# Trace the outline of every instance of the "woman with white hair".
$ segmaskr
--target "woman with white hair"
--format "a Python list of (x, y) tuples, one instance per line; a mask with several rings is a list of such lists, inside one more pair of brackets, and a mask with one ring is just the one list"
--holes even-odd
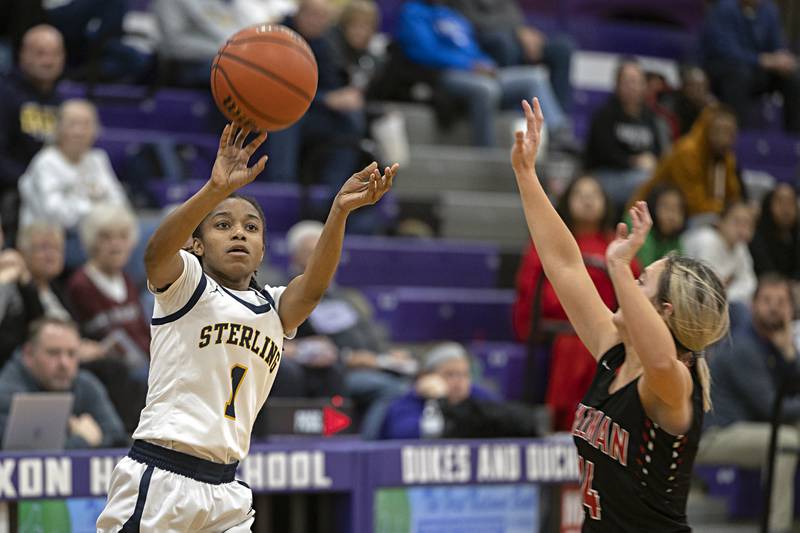
[(149, 328), (139, 300), (139, 292), (130, 276), (123, 270), (138, 239), (138, 225), (134, 215), (128, 208), (112, 205), (98, 205), (87, 214), (80, 227), (80, 239), (90, 259), (71, 276), (68, 285), (68, 293), (74, 309), (74, 315), (86, 337), (99, 341), (103, 341), (117, 346), (117, 351), (139, 360), (141, 364), (146, 364), (150, 341)]
[(72, 305), (72, 316), (79, 324), (84, 337), (95, 341), (100, 348), (92, 358), (83, 358), (82, 366), (96, 375), (109, 391), (109, 395), (128, 432), (132, 432), (138, 423), (140, 410), (144, 406), (149, 355), (150, 333), (148, 324), (139, 299), (139, 292), (131, 277), (123, 270), (138, 239), (138, 223), (133, 213), (126, 207), (111, 205), (98, 205), (87, 214), (80, 226), (80, 238), (89, 258), (68, 280), (67, 292)]
[(81, 256), (76, 234), (78, 225), (94, 206), (101, 204), (127, 205), (128, 201), (124, 190), (112, 168), (107, 153), (99, 148), (93, 148), (98, 134), (99, 124), (96, 107), (90, 102), (80, 99), (71, 99), (63, 103), (59, 109), (54, 145), (44, 147), (33, 159), (18, 183), (21, 198), (20, 227), (37, 220), (47, 220), (57, 223), (67, 231), (67, 264), (76, 265), (72, 259)]

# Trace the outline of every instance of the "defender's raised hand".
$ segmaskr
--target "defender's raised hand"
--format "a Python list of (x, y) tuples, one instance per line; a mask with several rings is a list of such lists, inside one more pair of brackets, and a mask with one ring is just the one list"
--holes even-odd
[(541, 140), (541, 135), (544, 119), (538, 98), (533, 98), (532, 102), (533, 106), (526, 101), (522, 101), (522, 107), (525, 114), (526, 122), (526, 132), (517, 131), (515, 135), (515, 141), (511, 151), (511, 160), (513, 169), (517, 174), (534, 172), (535, 168), (536, 157)]
[(362, 206), (376, 203), (391, 187), (395, 176), (400, 166), (396, 163), (390, 167), (386, 167), (382, 176), (375, 161), (362, 170), (352, 175), (342, 186), (335, 199), (335, 205), (346, 212), (350, 212)]
[(638, 200), (630, 210), (630, 214), (632, 223), (632, 229), (629, 233), (626, 223), (618, 223), (616, 230), (616, 237), (609, 245), (606, 251), (606, 258), (608, 263), (617, 261), (623, 264), (630, 264), (644, 243), (653, 223), (646, 202)]
[(245, 146), (246, 139), (251, 131), (232, 124), (227, 124), (221, 136), (219, 148), (210, 179), (211, 184), (229, 194), (254, 180), (263, 170), (267, 160), (267, 156), (262, 157), (254, 166), (248, 168), (248, 163), (251, 157), (266, 139), (267, 133), (261, 134)]

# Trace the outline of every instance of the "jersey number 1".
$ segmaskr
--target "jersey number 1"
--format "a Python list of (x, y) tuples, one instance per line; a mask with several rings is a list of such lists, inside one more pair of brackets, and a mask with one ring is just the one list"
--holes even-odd
[(583, 498), (583, 504), (588, 510), (590, 517), (594, 520), (600, 520), (602, 508), (600, 502), (600, 497), (598, 493), (592, 486), (595, 464), (591, 461), (586, 460), (582, 457), (579, 457), (579, 467), (581, 482), (581, 490)]
[(247, 371), (247, 367), (237, 364), (231, 367), (231, 393), (229, 401), (225, 404), (225, 415), (227, 418), (235, 420), (236, 416), (235, 411), (235, 399), (242, 381)]

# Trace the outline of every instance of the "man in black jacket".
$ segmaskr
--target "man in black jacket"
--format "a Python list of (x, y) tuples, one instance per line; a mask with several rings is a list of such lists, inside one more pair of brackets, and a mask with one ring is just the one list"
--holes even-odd
[(317, 179), (324, 184), (338, 185), (357, 169), (359, 156), (358, 143), (366, 134), (366, 123), (363, 92), (349, 83), (344, 66), (340, 62), (339, 56), (326, 35), (331, 27), (333, 12), (327, 0), (302, 0), (294, 17), (287, 18), (282, 23), (298, 32), (308, 43), (316, 57), (318, 68), (318, 86), (316, 95), (307, 113), (293, 126), (270, 135), (267, 142), (270, 159), (266, 172), (268, 179), (275, 181), (297, 181), (300, 177), (300, 162), (304, 149), (312, 148), (306, 155), (314, 160), (312, 166), (318, 174)]
[(18, 203), (17, 182), (31, 160), (45, 142), (52, 140), (55, 133), (57, 109), (62, 100), (56, 93), (56, 84), (64, 70), (65, 52), (61, 34), (52, 26), (40, 25), (28, 30), (23, 38), (19, 59), (19, 69), (0, 82), (0, 212), (7, 240), (13, 244), (16, 235), (18, 214)]

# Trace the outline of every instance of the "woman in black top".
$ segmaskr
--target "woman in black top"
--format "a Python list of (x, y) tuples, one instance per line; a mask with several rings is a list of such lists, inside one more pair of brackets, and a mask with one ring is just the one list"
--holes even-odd
[(691, 469), (696, 454), (703, 414), (710, 408), (710, 376), (702, 351), (724, 335), (728, 328), (728, 309), (723, 285), (709, 267), (688, 258), (669, 256), (648, 266), (636, 281), (629, 266), (653, 225), (645, 202), (637, 202), (630, 211), (633, 229), (630, 235), (625, 224), (618, 224), (616, 238), (607, 248), (606, 261), (620, 308), (613, 314), (603, 303), (589, 277), (573, 237), (548, 200), (536, 175), (535, 164), (543, 118), (537, 99), (532, 106), (523, 101), (528, 131), (517, 132), (511, 158), (531, 235), (545, 270), (576, 332), (598, 362), (597, 375), (583, 401), (577, 407), (573, 433), (578, 451), (585, 512), (584, 532), (690, 532), (685, 513)]
[(792, 186), (787, 183), (780, 183), (764, 197), (761, 212), (750, 248), (753, 259), (755, 272), (759, 276), (766, 273), (778, 273), (785, 277), (800, 282), (800, 222), (798, 218), (797, 194)]

